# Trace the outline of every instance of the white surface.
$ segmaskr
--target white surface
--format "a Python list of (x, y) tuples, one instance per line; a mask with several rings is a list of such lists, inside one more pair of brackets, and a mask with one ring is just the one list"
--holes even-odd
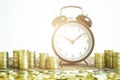
[(50, 54), (54, 54), (51, 45), (51, 39), (52, 33), (54, 30), (54, 29), (51, 24), (52, 20), (57, 16), (59, 16), (59, 12), (60, 8), (67, 5), (71, 5), (80, 6), (83, 8), (85, 16), (87, 13), (89, 18), (90, 17), (92, 19), (93, 23), (93, 25), (91, 29), (94, 34), (95, 40), (95, 46), (92, 54), (93, 56), (94, 52), (103, 52), (105, 48), (106, 49), (112, 49), (116, 51), (120, 51), (120, 40), (119, 36), (120, 32), (120, 6), (120, 0), (0, 0), (0, 51), (7, 51), (10, 53), (10, 57), (12, 55), (12, 51), (14, 50), (21, 49), (28, 49), (32, 51), (43, 52), (47, 52)]

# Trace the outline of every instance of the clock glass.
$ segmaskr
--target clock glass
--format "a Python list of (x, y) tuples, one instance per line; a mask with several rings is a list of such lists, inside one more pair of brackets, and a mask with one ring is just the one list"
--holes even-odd
[(74, 22), (69, 22), (57, 28), (54, 33), (52, 39), (52, 46), (55, 53), (62, 59), (66, 61), (72, 61), (70, 62), (78, 61), (82, 60), (88, 57), (93, 49), (94, 43), (93, 35), (89, 28), (86, 27), (78, 23), (73, 21)]

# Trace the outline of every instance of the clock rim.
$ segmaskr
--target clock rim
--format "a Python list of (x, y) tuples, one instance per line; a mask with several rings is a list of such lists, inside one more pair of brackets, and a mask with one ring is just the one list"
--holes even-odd
[[(66, 21), (68, 22), (64, 22), (64, 24), (57, 26), (57, 27), (54, 31), (52, 35), (52, 48), (54, 52), (56, 55), (57, 56), (62, 60), (66, 62), (73, 63), (79, 62), (83, 61), (89, 57), (92, 52), (93, 51), (95, 42), (93, 33), (92, 32), (89, 27), (86, 26), (76, 21)], [(54, 46), (54, 38), (55, 34), (58, 30), (59, 28), (66, 24), (70, 24), (68, 23), (75, 23), (83, 25), (89, 32), (91, 36), (92, 40), (92, 46), (89, 52), (90, 53), (86, 53), (88, 54), (83, 58), (78, 60), (72, 61), (65, 59), (59, 55), (59, 52), (58, 54)]]

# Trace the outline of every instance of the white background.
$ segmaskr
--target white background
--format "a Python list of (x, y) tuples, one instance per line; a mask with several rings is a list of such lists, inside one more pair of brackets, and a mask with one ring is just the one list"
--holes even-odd
[(82, 7), (84, 11), (84, 14), (91, 18), (93, 22), (92, 28), (91, 29), (94, 35), (95, 39), (95, 44), (94, 49), (91, 55), (94, 55), (95, 51), (96, 52), (104, 53), (102, 52), (106, 49), (112, 49), (116, 51), (120, 51), (120, 0), (0, 0), (0, 51), (8, 51), (10, 55), (11, 56), (12, 56), (12, 52), (13, 50), (24, 49), (28, 49), (32, 51), (41, 52), (47, 52), (52, 55), (54, 53), (51, 46), (51, 42), (52, 32), (53, 32), (55, 28), (53, 28), (51, 24), (53, 19), (58, 16), (59, 16), (59, 12), (61, 7), (69, 5), (73, 5)]

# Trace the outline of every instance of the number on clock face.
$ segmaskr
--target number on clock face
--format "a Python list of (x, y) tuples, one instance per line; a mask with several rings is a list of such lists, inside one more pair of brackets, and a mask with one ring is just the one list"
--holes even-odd
[(54, 34), (53, 41), (53, 46), (55, 51), (59, 56), (60, 57), (66, 59), (64, 60), (72, 61), (76, 61), (82, 59), (87, 56), (91, 49), (92, 48), (93, 40), (92, 40), (93, 38), (89, 30), (85, 27), (79, 24), (75, 23), (68, 23), (70, 24), (66, 24), (56, 30)]

